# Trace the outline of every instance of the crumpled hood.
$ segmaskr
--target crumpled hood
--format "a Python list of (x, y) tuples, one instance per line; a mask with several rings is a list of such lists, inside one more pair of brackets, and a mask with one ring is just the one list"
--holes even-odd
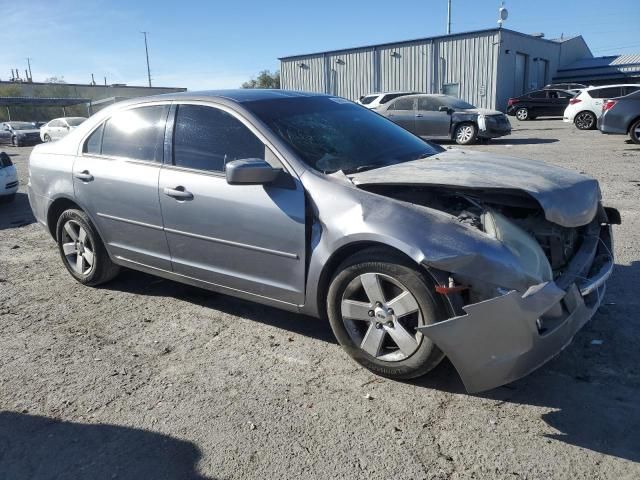
[(355, 185), (389, 184), (449, 186), (466, 188), (519, 190), (527, 193), (536, 200), (544, 211), (546, 219), (559, 225), (567, 227), (575, 227), (585, 225), (592, 221), (597, 212), (600, 195), (598, 182), (593, 178), (541, 162), (479, 152), (474, 152), (452, 149), (428, 158), (399, 164), (349, 175)]

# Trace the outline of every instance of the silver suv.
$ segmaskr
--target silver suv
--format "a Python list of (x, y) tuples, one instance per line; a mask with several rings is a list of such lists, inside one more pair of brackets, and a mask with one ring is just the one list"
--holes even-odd
[(560, 351), (597, 309), (613, 266), (610, 224), (619, 222), (619, 212), (602, 207), (598, 183), (594, 179), (543, 163), (457, 150), (446, 151), (423, 140), (374, 112), (339, 97), (282, 91), (245, 90), (164, 95), (119, 103), (94, 115), (61, 140), (35, 147), (29, 160), (29, 197), (34, 214), (57, 242), (62, 262), (77, 281), (94, 286), (114, 278), (122, 266), (289, 310), (328, 318), (338, 341), (356, 361), (380, 375), (400, 379), (416, 377), (434, 368), (445, 355), (451, 359), (469, 391), (487, 390), (525, 375)]

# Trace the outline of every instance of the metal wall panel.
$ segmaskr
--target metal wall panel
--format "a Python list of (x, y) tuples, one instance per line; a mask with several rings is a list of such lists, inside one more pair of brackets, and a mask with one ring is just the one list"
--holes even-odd
[(329, 72), (327, 93), (339, 96), (353, 100), (357, 100), (361, 96), (371, 92), (375, 90), (374, 79), (374, 53), (373, 49), (327, 54), (327, 61), (326, 65)]
[(379, 55), (379, 91), (408, 91), (427, 92), (431, 91), (431, 83), (430, 66), (431, 62), (430, 47), (431, 42), (419, 42), (421, 43), (387, 45), (378, 49)]
[(325, 57), (322, 53), (317, 55), (312, 55), (281, 62), (281, 66), (280, 70), (281, 76), (281, 88), (289, 90), (293, 90), (306, 91), (320, 93), (325, 93)]

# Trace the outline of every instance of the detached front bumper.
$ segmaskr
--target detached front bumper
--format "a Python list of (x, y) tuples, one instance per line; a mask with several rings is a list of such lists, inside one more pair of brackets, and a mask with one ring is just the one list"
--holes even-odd
[(502, 116), (495, 118), (499, 116), (479, 116), (478, 121), (478, 138), (495, 138), (510, 135), (512, 130), (511, 125), (506, 116)]
[(563, 275), (554, 281), (532, 286), (523, 294), (513, 290), (501, 296), (463, 307), (466, 315), (454, 317), (439, 323), (417, 328), (446, 354), (457, 370), (468, 392), (472, 393), (492, 389), (525, 376), (551, 359), (569, 344), (578, 330), (594, 315), (602, 300), (605, 290), (605, 283), (612, 271), (614, 265), (611, 230), (611, 225), (601, 225), (597, 221), (590, 231), (599, 230), (587, 236)]

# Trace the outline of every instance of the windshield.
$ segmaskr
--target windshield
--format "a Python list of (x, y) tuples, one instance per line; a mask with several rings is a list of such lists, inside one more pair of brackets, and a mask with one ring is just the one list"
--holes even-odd
[(8, 122), (12, 129), (17, 130), (26, 130), (35, 129), (35, 124), (30, 122)]
[(66, 118), (66, 121), (69, 126), (77, 126), (84, 122), (86, 119), (83, 117), (73, 117), (69, 118)]
[(475, 109), (475, 106), (460, 99), (455, 97), (449, 96), (440, 97), (440, 98), (434, 97), (438, 100), (442, 101), (444, 106), (448, 106), (455, 109)]
[(256, 114), (271, 130), (291, 147), (309, 167), (327, 173), (331, 173), (341, 170), (347, 174), (399, 163), (426, 157), (444, 151), (441, 147), (429, 143), (419, 138), (374, 112), (341, 98), (317, 96), (311, 97), (261, 100), (246, 103), (245, 106)]

